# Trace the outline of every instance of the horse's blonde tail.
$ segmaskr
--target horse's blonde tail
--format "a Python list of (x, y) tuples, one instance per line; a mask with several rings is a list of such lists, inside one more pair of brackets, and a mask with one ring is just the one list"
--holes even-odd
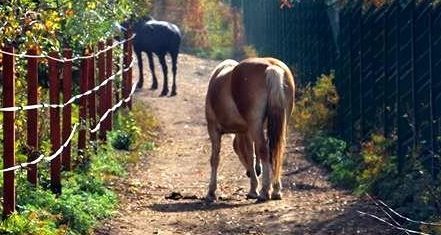
[(267, 106), (268, 120), (268, 133), (270, 156), (272, 164), (273, 175), (272, 180), (279, 180), (282, 170), (284, 151), (286, 140), (285, 138), (287, 125), (286, 102), (284, 88), (284, 80), (285, 70), (280, 67), (275, 65), (271, 65), (266, 70), (266, 74), (268, 93), (268, 102)]

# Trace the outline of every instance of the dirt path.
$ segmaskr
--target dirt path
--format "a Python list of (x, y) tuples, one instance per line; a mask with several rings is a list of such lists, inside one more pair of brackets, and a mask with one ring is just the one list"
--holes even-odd
[[(180, 59), (178, 83), (178, 96), (170, 98), (158, 98), (159, 91), (152, 92), (146, 89), (137, 94), (136, 100), (148, 103), (153, 109), (161, 125), (161, 131), (159, 147), (130, 170), (128, 177), (117, 183), (122, 203), (118, 214), (111, 220), (106, 222), (96, 233), (101, 234), (392, 234), (375, 221), (359, 215), (357, 210), (366, 211), (381, 215), (372, 205), (343, 191), (333, 188), (326, 180), (325, 172), (304, 159), (298, 139), (294, 133), (290, 135), (284, 171), (284, 199), (280, 201), (272, 201), (258, 205), (251, 200), (246, 200), (245, 195), (249, 186), (245, 171), (232, 151), (230, 136), (225, 136), (221, 156), (219, 187), (224, 199), (209, 205), (199, 199), (205, 196), (209, 177), (209, 153), (210, 149), (208, 137), (205, 127), (204, 108), (204, 100), (209, 74), (218, 62), (200, 59), (189, 55), (182, 55)], [(188, 199), (166, 199), (173, 192), (177, 192)], [(149, 86), (150, 78), (145, 83)]]

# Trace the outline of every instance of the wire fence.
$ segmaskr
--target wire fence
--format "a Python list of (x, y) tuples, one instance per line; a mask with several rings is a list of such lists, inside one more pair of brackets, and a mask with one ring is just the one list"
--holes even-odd
[(396, 143), (397, 147), (394, 155), (398, 156), (400, 169), (404, 168), (412, 155), (418, 155), (426, 169), (436, 178), (441, 168), (441, 80), (438, 76), (441, 72), (441, 8), (439, 2), (429, 0), (389, 1), (379, 7), (361, 0), (351, 1), (341, 4), (336, 1), (295, 1), (292, 8), (281, 9), (277, 2), (261, 0), (252, 1), (232, 0), (234, 6), (240, 7), (243, 16), (247, 43), (255, 46), (260, 56), (276, 56), (291, 65), (297, 75), (297, 84), (303, 84), (315, 81), (317, 77), (323, 73), (330, 73), (333, 69), (336, 74), (336, 83), (340, 96), (340, 102), (336, 124), (336, 130), (346, 141), (357, 147), (374, 133), (383, 134)]
[(335, 54), (336, 48), (333, 38), (332, 29), (328, 19), (327, 11), (328, 7), (323, 1), (302, 1), (299, 3), (295, 3), (294, 7), (281, 10), (278, 1), (256, 0), (252, 1), (236, 0), (232, 0), (233, 5), (241, 8), (245, 32), (245, 36), (247, 44), (254, 46), (260, 56), (273, 56), (279, 58), (290, 66), (296, 74), (296, 82), (304, 84), (315, 80), (315, 78), (323, 73), (328, 73), (333, 67), (336, 58)]
[(424, 1), (410, 1), (406, 3), (394, 1), (390, 4), (379, 8), (372, 6), (365, 7), (361, 1), (355, 1), (342, 9), (340, 16), (341, 25), (340, 44), (341, 56), (336, 67), (337, 73), (337, 85), (341, 98), (339, 114), (338, 131), (346, 140), (356, 145), (362, 141), (367, 139), (374, 133), (385, 134), (389, 139), (396, 140), (397, 147), (396, 151), (399, 161), (399, 168), (403, 169), (411, 156), (417, 154), (424, 166), (435, 178), (440, 170), (440, 162), (441, 80), (439, 76), (441, 69), (441, 7), (430, 0)]
[[(43, 52), (39, 56), (31, 49), (25, 53), (15, 53), (14, 47), (6, 46), (1, 49), (3, 69), (3, 106), (0, 110), (3, 114), (3, 169), (0, 170), (3, 174), (3, 213), (6, 217), (15, 211), (15, 170), (26, 169), (28, 181), (32, 184), (37, 184), (38, 173), (36, 165), (43, 161), (50, 163), (51, 190), (55, 193), (61, 193), (61, 171), (63, 165), (65, 170), (71, 170), (71, 145), (76, 133), (78, 133), (78, 152), (84, 154), (88, 138), (92, 141), (96, 140), (96, 134), (99, 130), (99, 138), (105, 141), (106, 133), (112, 129), (112, 113), (123, 107), (131, 108), (131, 103), (137, 84), (132, 82), (132, 68), (134, 64), (132, 57), (132, 40), (135, 36), (129, 29), (125, 34), (125, 40), (114, 42), (114, 39), (108, 39), (105, 47), (103, 42), (98, 43), (98, 51), (83, 55), (72, 57), (72, 49), (65, 49), (62, 57), (56, 52)], [(16, 111), (25, 111), (27, 115), (27, 143), (29, 150), (28, 161), (16, 164), (15, 151), (15, 115)], [(15, 64), (17, 59), (26, 59), (28, 101), (27, 105), (15, 106)], [(38, 110), (50, 108), (50, 138), (52, 154), (48, 156), (39, 153), (38, 128)], [(43, 58), (48, 60), (48, 75), (50, 82), (49, 91), (50, 103), (38, 103), (38, 65)], [(72, 61), (81, 60), (80, 79), (80, 94), (72, 96)], [(122, 63), (119, 70), (114, 73), (113, 51), (117, 46), (122, 46), (123, 55), (119, 59)], [(79, 100), (79, 123), (72, 123), (72, 104)], [(121, 81), (118, 87), (113, 83), (121, 77)], [(63, 101), (60, 100), (60, 94), (63, 94)], [(99, 117), (97, 122), (97, 112)]]

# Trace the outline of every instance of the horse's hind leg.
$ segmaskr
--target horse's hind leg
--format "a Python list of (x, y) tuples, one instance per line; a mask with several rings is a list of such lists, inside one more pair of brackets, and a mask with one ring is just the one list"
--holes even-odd
[(154, 65), (154, 60), (152, 52), (147, 52), (147, 54), (150, 70), (152, 74), (152, 83), (151, 90), (153, 90), (157, 89), (158, 85), (157, 77), (156, 77)]
[(269, 149), (263, 132), (263, 128), (262, 123), (260, 125), (256, 125), (253, 129), (253, 136), (255, 147), (256, 158), (261, 160), (263, 167), (262, 172), (263, 170), (262, 188), (259, 195), (258, 200), (261, 201), (265, 201), (270, 199), (270, 195), (269, 193), (271, 189), (272, 175), (272, 166), (269, 154)]
[(237, 134), (234, 140), (234, 149), (242, 163), (247, 169), (247, 174), (250, 178), (250, 190), (248, 194), (247, 193), (247, 198), (254, 199), (258, 197), (257, 189), (258, 185), (258, 180), (255, 165), (255, 161), (253, 151), (253, 147), (252, 140), (245, 134)]
[(161, 93), (160, 96), (166, 96), (169, 90), (168, 89), (168, 69), (167, 64), (165, 58), (165, 54), (161, 54), (159, 55), (158, 55), (161, 66), (163, 71), (164, 79), (163, 88)]
[(174, 96), (177, 94), (176, 89), (177, 89), (176, 84), (177, 67), (177, 63), (178, 53), (173, 52), (172, 54), (171, 52), (172, 65), (173, 81), (171, 94), (169, 95)]
[(211, 174), (208, 192), (206, 198), (207, 201), (212, 201), (216, 200), (217, 178), (217, 172), (219, 164), (220, 158), (221, 138), (221, 134), (213, 127), (209, 127), (212, 125), (209, 125), (208, 130), (211, 142), (212, 147), (211, 152), (210, 164), (211, 166)]
[(279, 175), (278, 174), (274, 180), (273, 185), (273, 191), (271, 195), (271, 199), (274, 200), (280, 200), (282, 199), (282, 195), (281, 190), (282, 189), (281, 182), (281, 176)]

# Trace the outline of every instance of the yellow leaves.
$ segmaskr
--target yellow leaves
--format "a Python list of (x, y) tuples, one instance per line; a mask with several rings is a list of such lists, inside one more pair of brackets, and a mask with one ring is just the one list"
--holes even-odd
[(92, 10), (96, 9), (96, 2), (90, 1), (88, 1), (86, 6), (87, 10)]
[(335, 113), (335, 109), (338, 103), (339, 98), (335, 87), (333, 84), (333, 75), (326, 76), (322, 75), (317, 81), (315, 85), (306, 87), (301, 91), (302, 95), (297, 101), (293, 116), (293, 121), (295, 129), (304, 135), (309, 136), (321, 131), (325, 131), (331, 127)]
[(61, 23), (60, 25), (61, 18), (58, 13), (59, 12), (53, 11), (46, 11), (42, 16), (42, 17), (46, 31), (50, 33), (50, 34), (54, 34), (55, 32), (61, 28)]
[(372, 134), (370, 140), (362, 143), (362, 147), (361, 154), (364, 166), (360, 176), (358, 177), (361, 182), (372, 182), (379, 177), (380, 177), (390, 163), (391, 162), (391, 158), (388, 153), (388, 149), (390, 145), (390, 141), (389, 141), (381, 134)]

